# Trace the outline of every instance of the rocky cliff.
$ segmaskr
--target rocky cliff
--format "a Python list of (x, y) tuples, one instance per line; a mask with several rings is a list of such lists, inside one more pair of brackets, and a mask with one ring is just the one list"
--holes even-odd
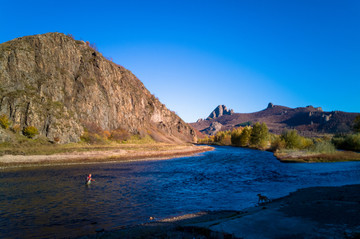
[(195, 136), (194, 130), (173, 112), (169, 110), (145, 88), (141, 81), (134, 76), (130, 71), (108, 60), (83, 41), (75, 40), (71, 37), (60, 33), (48, 33), (46, 34), (22, 37), (0, 44), (0, 114), (4, 114), (9, 117), (13, 125), (17, 125), (21, 128), (31, 125), (37, 127), (42, 135), (46, 136), (50, 140), (56, 139), (62, 143), (75, 142), (79, 140), (87, 126), (98, 127), (104, 130), (124, 129), (132, 134), (148, 134), (159, 141), (186, 142), (193, 141)]
[(229, 108), (229, 111), (225, 105), (220, 105), (216, 107), (211, 113), (208, 117), (207, 120), (212, 119), (214, 119), (220, 117), (224, 115), (232, 115), (234, 113), (232, 109), (230, 110)]

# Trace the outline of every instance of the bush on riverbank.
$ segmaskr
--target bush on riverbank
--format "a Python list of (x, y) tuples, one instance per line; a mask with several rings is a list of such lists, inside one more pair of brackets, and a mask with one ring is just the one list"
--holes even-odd
[(217, 133), (214, 138), (214, 142), (216, 142), (221, 145), (231, 145), (231, 132), (229, 131), (221, 131)]
[(303, 137), (299, 135), (298, 134), (296, 130), (286, 130), (279, 136), (275, 136), (273, 142), (272, 140), (271, 146), (272, 150), (277, 151), (275, 150), (290, 149), (304, 149), (309, 148), (313, 145), (313, 141), (311, 139)]
[(232, 145), (241, 147), (245, 147), (249, 146), (250, 142), (250, 139), (252, 131), (252, 127), (248, 126), (244, 127), (234, 128), (231, 134), (231, 139)]
[(336, 152), (336, 148), (335, 147), (331, 142), (332, 141), (324, 140), (325, 141), (319, 140), (321, 141), (316, 141), (309, 149), (308, 151), (316, 153), (334, 153)]
[(358, 151), (360, 151), (360, 133), (355, 133), (357, 134), (352, 134), (344, 136), (335, 136), (332, 140), (332, 142), (337, 148), (345, 150)]

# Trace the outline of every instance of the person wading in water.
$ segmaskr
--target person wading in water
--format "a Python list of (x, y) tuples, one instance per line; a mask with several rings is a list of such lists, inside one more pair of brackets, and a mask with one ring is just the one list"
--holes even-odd
[(87, 175), (86, 184), (90, 184), (92, 182), (90, 181), (94, 181), (96, 180), (92, 179), (92, 174), (89, 174), (88, 177)]

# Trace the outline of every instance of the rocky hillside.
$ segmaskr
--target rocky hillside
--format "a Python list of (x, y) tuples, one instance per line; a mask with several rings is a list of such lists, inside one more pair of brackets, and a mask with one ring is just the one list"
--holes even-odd
[(302, 135), (309, 136), (315, 136), (319, 134), (330, 133), (345, 133), (350, 132), (355, 118), (359, 113), (350, 113), (338, 111), (324, 112), (321, 107), (315, 108), (312, 106), (293, 108), (277, 105), (269, 103), (267, 108), (261, 111), (250, 113), (233, 113), (228, 115), (224, 115), (214, 118), (208, 118), (205, 120), (199, 120), (195, 123), (191, 124), (194, 128), (205, 134), (213, 135), (220, 130), (228, 130), (236, 127), (250, 125), (258, 122), (262, 122), (266, 123), (270, 131), (279, 135), (284, 129), (297, 129)]
[(18, 127), (34, 126), (45, 136), (50, 140), (56, 139), (62, 143), (79, 141), (80, 137), (86, 129), (96, 127), (105, 130), (123, 129), (132, 134), (147, 134), (160, 141), (183, 142), (193, 141), (195, 136), (194, 130), (173, 112), (169, 110), (145, 88), (141, 81), (134, 76), (130, 71), (106, 59), (96, 50), (83, 41), (75, 40), (71, 37), (60, 33), (48, 33), (46, 34), (22, 37), (0, 44), (0, 115), (4, 114)]

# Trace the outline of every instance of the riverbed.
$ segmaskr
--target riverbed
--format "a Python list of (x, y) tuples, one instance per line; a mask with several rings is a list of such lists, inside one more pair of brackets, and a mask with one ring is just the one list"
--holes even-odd
[[(272, 198), (282, 197), (300, 188), (315, 186), (336, 186), (360, 183), (360, 162), (322, 163), (310, 164), (296, 163), (281, 163), (269, 152), (231, 147), (217, 147), (214, 151), (207, 152), (196, 156), (157, 161), (111, 163), (59, 166), (35, 167), (0, 170), (0, 238), (33, 237), (73, 237), (90, 234), (103, 230), (110, 230), (146, 222), (152, 217), (159, 219), (207, 210), (239, 210), (256, 205), (258, 192)], [(95, 181), (89, 186), (85, 186), (85, 177), (91, 172)]]

